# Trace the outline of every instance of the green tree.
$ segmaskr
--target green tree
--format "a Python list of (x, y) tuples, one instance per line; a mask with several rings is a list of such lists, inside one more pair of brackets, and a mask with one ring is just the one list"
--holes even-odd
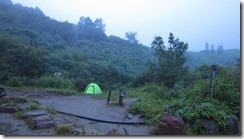
[(159, 61), (162, 61), (162, 59), (166, 51), (166, 46), (164, 44), (163, 38), (159, 36), (156, 36), (151, 44), (151, 48), (155, 51), (155, 55), (157, 56)]
[(90, 18), (91, 17), (81, 17), (78, 23), (78, 30), (77, 28), (78, 39), (83, 40), (100, 41), (106, 40), (107, 38), (106, 34), (104, 33), (105, 31), (105, 24), (103, 24), (103, 20), (100, 18), (101, 19), (96, 19), (94, 23)]
[(176, 82), (180, 81), (184, 74), (185, 76), (187, 71), (187, 70), (184, 64), (186, 60), (185, 54), (188, 48), (188, 44), (181, 41), (180, 42), (178, 38), (175, 39), (174, 35), (170, 32), (168, 40), (169, 46), (166, 48), (163, 41), (162, 37), (156, 36), (158, 37), (155, 37), (152, 43), (152, 48), (155, 52), (155, 53), (158, 58), (158, 67), (156, 72), (157, 72), (155, 79), (157, 79), (155, 81), (162, 83), (167, 86), (169, 87), (173, 87)]
[(223, 45), (218, 45), (217, 52), (217, 53), (222, 54), (224, 51)]
[(213, 53), (217, 52), (215, 50), (215, 48), (213, 44), (211, 46), (211, 50), (209, 50)]
[(22, 43), (14, 37), (8, 34), (3, 34), (5, 35), (0, 35), (0, 50), (1, 48), (0, 57), (0, 64), (1, 76), (0, 78), (4, 78), (7, 79), (8, 77), (15, 76), (23, 76), (28, 77), (41, 76), (45, 71), (46, 62), (48, 58), (48, 52), (43, 48), (35, 47), (31, 46), (27, 46)]
[(136, 37), (137, 33), (135, 32), (133, 32), (129, 31), (131, 32), (127, 32), (126, 31), (125, 36), (129, 42), (138, 44), (138, 41)]
[(102, 18), (97, 18), (94, 22), (96, 28), (104, 32), (105, 32), (105, 28), (106, 26), (107, 25), (103, 24), (103, 22)]
[(205, 45), (205, 50), (203, 51), (207, 52), (211, 51), (209, 49), (209, 43), (207, 41)]

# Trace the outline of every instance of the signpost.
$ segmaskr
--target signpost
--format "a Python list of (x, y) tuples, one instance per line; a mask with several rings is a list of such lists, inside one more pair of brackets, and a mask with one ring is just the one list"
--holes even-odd
[(215, 79), (217, 74), (216, 67), (215, 65), (212, 65), (212, 71), (210, 83), (210, 96), (213, 96), (214, 91)]
[(119, 97), (119, 103), (122, 108), (124, 105), (123, 101), (123, 97), (127, 96), (126, 95), (126, 93), (122, 90), (120, 90)]

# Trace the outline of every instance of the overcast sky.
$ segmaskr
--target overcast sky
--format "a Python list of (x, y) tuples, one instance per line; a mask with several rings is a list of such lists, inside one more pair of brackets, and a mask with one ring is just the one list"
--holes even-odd
[[(77, 24), (81, 16), (87, 17), (89, 16), (93, 21), (97, 18), (102, 18), (104, 23), (106, 26), (106, 35), (114, 35), (123, 38), (125, 37), (125, 33), (130, 31), (137, 32), (137, 38), (139, 42), (147, 46), (151, 46), (150, 44), (155, 36), (161, 36), (166, 43), (168, 40), (169, 32), (171, 32), (182, 41), (187, 42), (189, 45), (188, 51), (196, 51), (203, 50), (207, 41), (211, 45), (213, 43), (216, 49), (218, 45), (223, 45), (224, 49), (236, 48), (240, 49), (240, 0), (12, 0), (13, 3), (19, 3), (24, 6), (33, 7), (39, 7), (45, 15), (50, 17), (59, 21), (67, 21), (71, 23)], [(169, 46), (167, 42), (165, 46)]]

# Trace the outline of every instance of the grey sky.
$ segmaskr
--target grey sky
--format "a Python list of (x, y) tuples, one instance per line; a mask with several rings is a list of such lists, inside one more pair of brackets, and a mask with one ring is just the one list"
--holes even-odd
[(126, 32), (132, 31), (138, 33), (137, 36), (139, 42), (149, 47), (155, 35), (162, 36), (166, 43), (168, 40), (169, 32), (171, 32), (182, 41), (189, 43), (189, 51), (197, 51), (205, 49), (205, 43), (214, 44), (215, 48), (219, 45), (223, 45), (224, 49), (236, 48), (240, 48), (240, 1), (236, 0), (12, 0), (13, 3), (20, 3), (24, 6), (33, 7), (38, 7), (43, 11), (45, 15), (50, 17), (59, 21), (67, 21), (71, 23), (77, 24), (79, 19), (81, 16), (90, 17), (93, 21), (97, 18), (102, 18), (104, 23), (106, 24), (106, 34), (118, 36), (124, 38)]

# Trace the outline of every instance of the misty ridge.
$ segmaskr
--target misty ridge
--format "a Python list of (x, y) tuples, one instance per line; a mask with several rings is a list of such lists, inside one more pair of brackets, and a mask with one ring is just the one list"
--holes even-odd
[[(66, 22), (60, 22), (45, 15), (38, 7), (34, 8), (23, 7), (21, 4), (14, 4), (9, 0), (1, 0), (1, 26), (0, 30), (2, 36), (9, 35), (24, 44), (29, 46), (42, 47), (51, 52), (64, 51), (73, 51), (79, 52), (84, 56), (94, 61), (109, 64), (116, 64), (116, 69), (124, 73), (132, 75), (136, 75), (145, 68), (145, 66), (148, 60), (155, 61), (153, 50), (149, 47), (140, 44), (136, 37), (137, 33), (129, 31), (125, 33), (125, 39), (112, 35), (108, 36), (105, 34), (106, 26), (101, 18), (97, 18), (94, 22), (88, 17), (81, 16), (78, 24), (77, 25)], [(203, 47), (201, 52), (194, 52), (188, 51), (185, 55), (187, 59), (185, 65), (192, 70), (204, 64), (210, 64), (208, 65), (218, 64), (224, 66), (230, 65), (234, 60), (240, 56), (240, 50), (236, 49), (224, 50), (224, 46), (220, 45), (216, 46), (207, 42), (204, 49)], [(204, 46), (202, 43), (198, 46)], [(167, 41), (165, 38), (165, 44)], [(166, 38), (167, 36), (162, 37)]]
[[(44, 53), (42, 61), (45, 60), (45, 64), (40, 64), (36, 70), (34, 69), (32, 65), (17, 67), (20, 68), (22, 67), (27, 68), (28, 66), (32, 68), (25, 70), (18, 70), (31, 74), (31, 70), (35, 72), (31, 76), (57, 72), (68, 73), (69, 76), (73, 77), (77, 76), (71, 74), (81, 74), (83, 70), (92, 66), (98, 67), (105, 70), (112, 69), (118, 76), (131, 77), (138, 75), (147, 68), (147, 63), (158, 61), (152, 48), (142, 45), (136, 38), (137, 33), (129, 31), (125, 33), (125, 39), (112, 35), (108, 36), (105, 34), (106, 26), (102, 19), (98, 17), (94, 22), (88, 17), (81, 16), (77, 25), (66, 22), (60, 22), (45, 15), (38, 7), (34, 8), (25, 7), (20, 4), (14, 4), (9, 0), (1, 0), (0, 30), (2, 39), (12, 40), (17, 43), (19, 48), (28, 46), (29, 51), (40, 51)], [(205, 64), (211, 65), (216, 64), (223, 66), (230, 66), (240, 55), (240, 50), (236, 49), (224, 50), (224, 46), (220, 45), (216, 46), (207, 43), (204, 49), (199, 52), (186, 51), (184, 55), (186, 58), (184, 65), (193, 70), (202, 65)], [(167, 46), (167, 36), (163, 36), (163, 40)], [(78, 60), (82, 60), (82, 64), (77, 64)], [(70, 72), (70, 70), (75, 70), (78, 72)], [(21, 65), (26, 62), (23, 61), (23, 63), (19, 62)], [(82, 71), (77, 69), (82, 68)]]

